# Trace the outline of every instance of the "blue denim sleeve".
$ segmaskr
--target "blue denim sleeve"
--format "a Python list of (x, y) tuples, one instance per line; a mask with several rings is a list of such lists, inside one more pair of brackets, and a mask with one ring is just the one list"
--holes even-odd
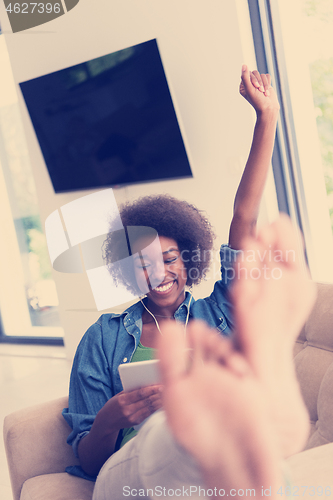
[(222, 245), (220, 249), (221, 277), (214, 285), (214, 289), (208, 300), (214, 303), (216, 309), (220, 314), (219, 319), (222, 324), (216, 325), (223, 334), (227, 336), (231, 336), (234, 327), (233, 310), (233, 305), (230, 299), (229, 292), (236, 275), (235, 268), (235, 263), (241, 251), (232, 249), (227, 245)]
[(70, 381), (69, 398), (69, 406), (63, 410), (63, 416), (72, 430), (66, 442), (73, 447), (74, 454), (78, 457), (77, 450), (80, 441), (90, 430), (98, 412), (114, 394), (111, 385), (110, 373), (107, 358), (103, 348), (102, 326), (97, 322), (89, 328), (83, 337), (77, 349), (73, 364)]
[(228, 289), (229, 289), (234, 279), (236, 274), (235, 267), (235, 263), (238, 257), (242, 254), (242, 250), (237, 250), (233, 249), (227, 245), (225, 244), (220, 247), (221, 276), (221, 280), (223, 285)]

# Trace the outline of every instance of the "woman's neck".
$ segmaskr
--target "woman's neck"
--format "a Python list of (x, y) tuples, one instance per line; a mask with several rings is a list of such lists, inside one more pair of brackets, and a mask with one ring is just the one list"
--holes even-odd
[(151, 301), (148, 296), (147, 299), (146, 306), (152, 314), (158, 318), (167, 318), (172, 319), (174, 316), (174, 314), (178, 308), (182, 303), (185, 299), (185, 294), (184, 292), (184, 297), (172, 305), (163, 307), (158, 305), (152, 301)]
[(160, 307), (158, 306), (154, 303), (148, 300), (146, 304), (146, 306), (153, 315), (159, 318), (173, 318), (175, 312), (178, 308), (178, 306), (164, 307)]

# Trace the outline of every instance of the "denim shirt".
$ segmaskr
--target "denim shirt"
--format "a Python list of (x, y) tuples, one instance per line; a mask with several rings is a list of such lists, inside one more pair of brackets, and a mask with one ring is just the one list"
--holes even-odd
[[(69, 407), (64, 409), (62, 414), (66, 421), (72, 429), (67, 441), (73, 448), (74, 454), (78, 458), (78, 444), (83, 437), (88, 434), (97, 414), (110, 398), (123, 390), (117, 367), (122, 363), (129, 363), (138, 345), (142, 330), (142, 314), (144, 309), (140, 301), (131, 306), (120, 314), (104, 314), (87, 330), (78, 347), (74, 358), (70, 381), (69, 398)], [(179, 306), (174, 315), (175, 320), (185, 323), (190, 302), (190, 318), (205, 320), (210, 326), (218, 329), (223, 335), (230, 336), (233, 328), (232, 307), (228, 295), (228, 290), (234, 277), (233, 264), (239, 251), (230, 249), (227, 245), (222, 245), (220, 250), (221, 264), (221, 279), (215, 283), (213, 292), (208, 298), (195, 300), (187, 291), (185, 301)], [(91, 480), (96, 479), (89, 476), (77, 465), (66, 469), (70, 473)]]

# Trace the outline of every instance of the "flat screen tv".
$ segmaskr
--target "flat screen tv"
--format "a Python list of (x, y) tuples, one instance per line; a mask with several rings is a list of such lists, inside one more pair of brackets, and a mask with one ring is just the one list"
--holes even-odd
[(54, 189), (56, 193), (191, 176), (191, 170), (160, 56), (156, 40), (152, 40), (58, 71), (19, 84), (36, 133)]

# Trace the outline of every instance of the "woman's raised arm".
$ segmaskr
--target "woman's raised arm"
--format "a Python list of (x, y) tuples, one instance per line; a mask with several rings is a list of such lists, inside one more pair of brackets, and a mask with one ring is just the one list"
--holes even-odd
[(235, 249), (241, 249), (243, 237), (254, 235), (261, 200), (273, 151), (278, 113), (280, 108), (275, 92), (271, 85), (271, 77), (267, 74), (261, 74), (257, 71), (250, 72), (245, 64), (242, 69), (240, 93), (255, 109), (257, 117), (251, 149), (235, 198), (233, 219), (231, 223), (229, 235), (229, 245)]

